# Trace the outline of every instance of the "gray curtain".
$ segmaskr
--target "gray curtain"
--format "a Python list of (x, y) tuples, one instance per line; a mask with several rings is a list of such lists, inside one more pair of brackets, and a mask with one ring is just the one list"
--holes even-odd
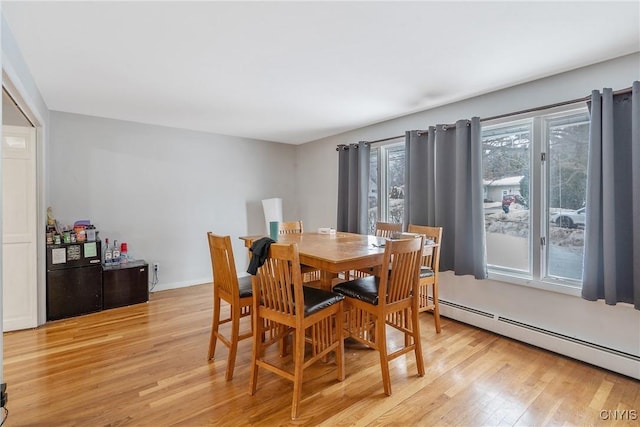
[(357, 144), (342, 145), (338, 146), (338, 198), (337, 231), (367, 234), (368, 210), (369, 168), (370, 145), (366, 142), (361, 142)]
[(483, 201), (482, 174), (482, 149), (480, 119), (475, 117), (470, 120), (459, 120), (454, 127), (442, 125), (432, 126), (427, 133), (412, 131), (406, 133), (405, 200), (404, 223), (444, 227), (440, 263), (441, 270), (452, 270), (458, 275), (470, 274), (479, 279), (487, 278)]
[(605, 299), (606, 304), (614, 305), (618, 302), (630, 303), (640, 310), (640, 82), (635, 81), (630, 93), (614, 95), (612, 89), (604, 89), (602, 93), (596, 90), (592, 92), (591, 103), (590, 141), (588, 163), (585, 240), (582, 298), (589, 300)]
[(405, 172), (404, 217), (403, 221), (406, 227), (410, 224), (435, 226), (436, 222), (435, 215), (435, 180), (435, 127), (431, 127), (428, 132), (422, 131), (407, 131), (405, 137)]

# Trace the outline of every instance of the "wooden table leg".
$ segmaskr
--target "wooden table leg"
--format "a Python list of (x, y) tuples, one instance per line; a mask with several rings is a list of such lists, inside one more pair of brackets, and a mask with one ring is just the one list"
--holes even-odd
[(332, 289), (332, 285), (333, 279), (337, 277), (337, 273), (328, 272), (328, 271), (321, 270), (320, 273), (320, 282), (321, 289), (322, 289), (330, 291)]

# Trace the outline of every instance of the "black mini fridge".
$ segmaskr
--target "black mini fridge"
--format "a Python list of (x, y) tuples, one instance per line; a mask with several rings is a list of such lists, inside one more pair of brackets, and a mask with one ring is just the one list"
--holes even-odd
[(149, 300), (148, 281), (148, 264), (143, 260), (134, 260), (127, 263), (108, 265), (103, 265), (103, 309), (113, 308), (145, 302)]
[(102, 310), (102, 282), (101, 245), (100, 241), (47, 245), (46, 254), (47, 260), (47, 320), (56, 320), (94, 312)]

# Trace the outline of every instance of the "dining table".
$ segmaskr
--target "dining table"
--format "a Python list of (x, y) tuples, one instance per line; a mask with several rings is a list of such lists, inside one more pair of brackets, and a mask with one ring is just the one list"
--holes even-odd
[[(291, 244), (296, 242), (301, 264), (318, 269), (320, 273), (320, 288), (330, 290), (334, 280), (341, 273), (354, 270), (374, 268), (382, 264), (385, 238), (375, 236), (344, 232), (329, 233), (305, 232), (296, 234), (283, 234), (278, 236), (277, 243)], [(264, 235), (239, 237), (245, 242), (245, 247), (250, 248), (255, 240), (265, 237)]]
[[(309, 232), (294, 234), (282, 234), (278, 236), (277, 243), (289, 244), (293, 243), (297, 244), (300, 261), (302, 265), (312, 267), (320, 271), (320, 285), (322, 289), (330, 290), (339, 274), (345, 272), (370, 269), (375, 272), (382, 263), (384, 254), (386, 238), (375, 236), (344, 232), (327, 233)], [(239, 237), (244, 241), (246, 248), (251, 248), (253, 242), (267, 236), (261, 235)], [(403, 233), (402, 239), (410, 237), (408, 233)], [(427, 244), (424, 251), (428, 251), (432, 245)]]

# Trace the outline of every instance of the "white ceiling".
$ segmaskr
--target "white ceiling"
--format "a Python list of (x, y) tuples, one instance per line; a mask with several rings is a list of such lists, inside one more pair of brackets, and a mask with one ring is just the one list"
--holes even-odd
[(365, 2), (146, 2), (35, 2), (3, 1), (2, 10), (49, 109), (245, 137), (298, 144), (627, 54), (640, 51), (640, 5), (639, 1), (487, 2)]

